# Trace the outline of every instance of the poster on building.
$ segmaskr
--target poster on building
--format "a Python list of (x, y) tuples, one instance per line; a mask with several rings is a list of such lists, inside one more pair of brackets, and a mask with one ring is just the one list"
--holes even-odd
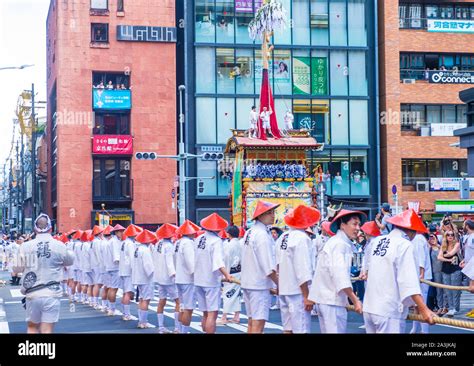
[(93, 138), (93, 154), (108, 154), (131, 155), (133, 152), (133, 139), (131, 135), (95, 135)]
[(328, 95), (328, 89), (327, 66), (327, 57), (313, 57), (311, 61), (312, 73), (312, 95)]
[(93, 89), (93, 109), (114, 110), (126, 110), (131, 109), (131, 94), (130, 90), (117, 90), (97, 89)]
[(104, 228), (108, 226), (110, 221), (110, 216), (105, 214), (98, 214), (98, 222), (100, 227)]
[(306, 95), (311, 94), (310, 74), (311, 70), (310, 63), (310, 57), (293, 57), (293, 94)]
[(436, 70), (434, 71), (429, 71), (429, 83), (438, 84), (474, 84), (474, 72), (470, 71), (466, 71), (460, 70), (459, 71), (453, 70), (444, 70), (440, 71)]
[[(278, 58), (275, 54), (274, 60), (269, 62), (269, 66), (270, 68), (269, 73), (269, 77), (279, 84), (288, 84), (290, 87), (291, 77), (291, 64), (290, 57), (280, 55)], [(257, 61), (255, 69), (255, 79), (260, 80), (262, 79), (262, 63)], [(279, 92), (278, 85), (276, 92)]]
[(427, 19), (427, 28), (428, 32), (432, 32), (455, 33), (474, 33), (474, 20), (459, 20), (441, 19), (443, 20), (437, 19)]
[[(430, 181), (430, 191), (460, 191), (460, 182), (466, 178), (431, 178)], [(469, 180), (470, 190), (474, 190), (474, 178), (467, 178)]]
[(458, 129), (464, 128), (468, 125), (464, 123), (432, 123), (430, 124), (431, 128), (431, 136), (453, 136), (453, 132)]
[(256, 11), (261, 7), (263, 0), (235, 0), (235, 12), (238, 13), (253, 13), (254, 11), (252, 5), (254, 1), (255, 4), (255, 11)]

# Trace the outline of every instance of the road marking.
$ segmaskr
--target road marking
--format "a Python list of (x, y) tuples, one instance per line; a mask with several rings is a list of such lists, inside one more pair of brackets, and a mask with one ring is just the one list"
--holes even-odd
[(12, 289), (10, 290), (11, 296), (12, 297), (21, 297), (25, 296), (21, 293), (20, 289)]

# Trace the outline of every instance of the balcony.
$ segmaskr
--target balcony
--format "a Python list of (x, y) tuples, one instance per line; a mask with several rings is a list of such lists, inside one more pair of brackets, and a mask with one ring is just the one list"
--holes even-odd
[(131, 102), (131, 91), (128, 89), (120, 90), (112, 90), (100, 88), (92, 88), (93, 100), (93, 110), (130, 110), (132, 105)]
[(430, 136), (435, 137), (450, 137), (454, 136), (453, 131), (466, 127), (466, 123), (442, 123), (414, 122), (410, 122), (402, 121), (401, 126), (402, 136), (421, 136), (426, 137)]
[(94, 135), (92, 139), (92, 154), (99, 155), (133, 155), (133, 137), (130, 135)]
[(131, 202), (133, 199), (133, 191), (134, 183), (133, 179), (125, 178), (115, 179), (113, 177), (102, 180), (92, 180), (92, 193), (93, 197), (92, 198), (94, 203), (109, 202)]

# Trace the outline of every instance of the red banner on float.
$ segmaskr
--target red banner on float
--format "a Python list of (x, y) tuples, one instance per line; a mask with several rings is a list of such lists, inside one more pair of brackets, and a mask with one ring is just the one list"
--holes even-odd
[(133, 154), (133, 139), (131, 135), (97, 135), (93, 137), (93, 154), (112, 154), (129, 155)]

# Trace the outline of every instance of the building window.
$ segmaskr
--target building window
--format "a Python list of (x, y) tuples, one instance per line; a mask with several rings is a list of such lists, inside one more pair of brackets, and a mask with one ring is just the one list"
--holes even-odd
[(463, 176), (467, 169), (467, 159), (402, 159), (402, 182), (404, 186), (411, 186), (419, 190), (428, 190), (431, 178), (459, 178)]
[[(454, 129), (462, 128), (462, 126), (454, 126), (451, 128), (439, 126), (441, 124), (467, 124), (467, 109), (466, 105), (435, 105), (413, 104), (401, 104), (401, 129), (405, 131), (420, 131), (420, 135), (451, 136)], [(427, 128), (426, 134), (420, 129)]]
[(311, 34), (312, 45), (319, 45), (328, 46), (328, 28), (329, 24), (328, 19), (328, 2), (324, 1), (315, 0), (311, 0), (311, 16), (310, 20)]
[(95, 124), (93, 132), (94, 134), (105, 135), (130, 135), (130, 119), (129, 114), (117, 113), (113, 114), (109, 113), (103, 113), (95, 112)]
[(117, 11), (120, 12), (124, 12), (124, 0), (117, 0)]
[(217, 92), (227, 94), (235, 94), (235, 81), (236, 71), (238, 67), (235, 63), (234, 53), (234, 49), (230, 48), (217, 48), (216, 51), (217, 73)]
[(92, 42), (103, 43), (108, 43), (108, 24), (104, 23), (92, 23), (91, 26), (91, 40)]
[(346, 9), (347, 5), (345, 0), (332, 0), (329, 4), (330, 9), (329, 12), (330, 21), (329, 19), (330, 33), (330, 42), (331, 46), (347, 46), (347, 13)]
[(132, 200), (131, 191), (131, 186), (130, 173), (131, 163), (130, 159), (119, 159), (103, 158), (101, 159), (94, 159), (93, 166), (93, 195), (94, 199), (107, 199), (113, 201), (128, 200)]
[(195, 4), (195, 26), (196, 42), (208, 42), (215, 43), (215, 21), (216, 13), (214, 3), (214, 1), (204, 0), (196, 0)]
[(130, 75), (126, 75), (125, 73), (121, 72), (93, 72), (93, 77), (92, 82), (94, 88), (100, 88), (105, 87), (103, 88), (113, 90), (120, 89), (130, 89)]
[(217, 43), (234, 43), (234, 0), (221, 0), (216, 3), (217, 18), (216, 29), (216, 33)]
[(216, 76), (215, 53), (215, 48), (205, 47), (195, 47), (196, 59), (195, 67), (196, 69), (196, 93), (215, 93), (216, 89)]
[(108, 0), (91, 0), (91, 10), (108, 10)]

